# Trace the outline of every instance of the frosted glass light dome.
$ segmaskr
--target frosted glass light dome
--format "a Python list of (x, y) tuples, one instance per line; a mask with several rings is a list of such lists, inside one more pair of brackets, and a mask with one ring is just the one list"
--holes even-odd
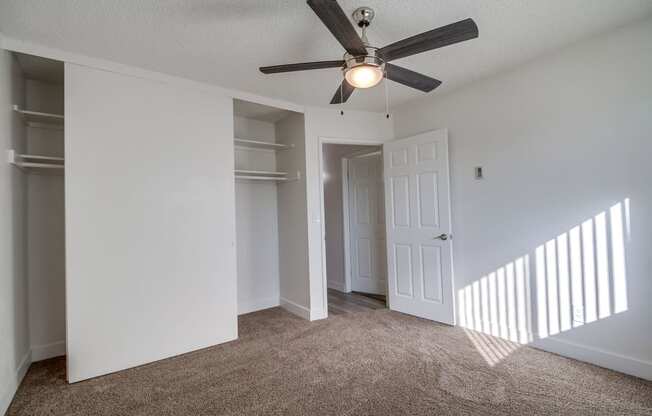
[(369, 88), (377, 85), (383, 79), (383, 71), (380, 66), (367, 64), (363, 64), (352, 67), (346, 70), (345, 74), (345, 78), (350, 85), (356, 88)]

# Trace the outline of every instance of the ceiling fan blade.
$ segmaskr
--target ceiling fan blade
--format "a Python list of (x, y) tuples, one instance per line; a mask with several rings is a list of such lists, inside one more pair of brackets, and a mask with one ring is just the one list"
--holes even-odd
[(336, 0), (307, 0), (307, 3), (317, 15), (324, 24), (346, 50), (348, 52), (353, 55), (359, 55), (366, 54), (366, 49), (362, 41), (351, 23), (344, 12), (339, 5)]
[(386, 62), (446, 46), (478, 37), (478, 30), (477, 26), (473, 20), (469, 18), (464, 20), (407, 38), (384, 47), (378, 50), (378, 53)]
[(385, 74), (386, 78), (412, 88), (414, 88), (424, 92), (429, 92), (441, 85), (441, 81), (393, 64), (387, 63), (385, 66)]
[(331, 101), (330, 104), (339, 104), (343, 102), (346, 102), (353, 92), (356, 89), (345, 80), (343, 80), (341, 85), (337, 88), (336, 92)]
[(279, 73), (299, 71), (319, 69), (328, 68), (341, 67), (346, 63), (342, 60), (333, 60), (331, 61), (321, 61), (300, 63), (280, 65), (261, 67), (259, 69), (262, 73), (266, 74)]

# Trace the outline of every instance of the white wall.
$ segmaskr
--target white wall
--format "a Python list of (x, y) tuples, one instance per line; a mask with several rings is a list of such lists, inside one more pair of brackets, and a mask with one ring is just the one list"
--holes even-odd
[(342, 184), (342, 158), (359, 151), (367, 150), (372, 151), (375, 147), (337, 144), (323, 144), (323, 170), (325, 238), (327, 280), (328, 288), (346, 292), (345, 265), (349, 260), (345, 258), (344, 243), (343, 189)]
[[(25, 180), (24, 174), (3, 160), (0, 164), (0, 229), (0, 414), (4, 414), (10, 403), (16, 390), (30, 363), (29, 332), (27, 292), (28, 288), (25, 266), (26, 231), (25, 224), (26, 219)], [(8, 51), (0, 50), (0, 149), (3, 153), (12, 148), (24, 152), (24, 125), (19, 115), (11, 110), (13, 104), (24, 106), (24, 82), (18, 64)]]
[(277, 168), (288, 173), (290, 177), (295, 177), (300, 172), (301, 180), (278, 184), (279, 265), (281, 306), (298, 315), (310, 319), (310, 307), (308, 270), (307, 225), (306, 181), (305, 140), (305, 119), (303, 114), (294, 113), (276, 123), (276, 136), (277, 142), (295, 146), (290, 150), (277, 153)]
[(233, 131), (232, 100), (215, 94), (66, 63), (66, 95), (66, 274), (68, 379), (72, 382), (138, 365), (231, 340), (237, 338), (237, 297), (236, 292)]
[[(65, 234), (64, 211), (64, 177), (59, 174), (29, 174), (27, 178), (27, 268), (29, 287), (29, 298), (30, 340), (32, 355), (32, 362), (65, 354)], [(26, 80), (26, 107), (30, 110), (62, 114), (64, 110), (64, 85), (49, 84), (32, 80)], [(64, 157), (64, 133), (62, 129), (27, 126), (27, 149), (29, 154)]]
[(340, 115), (339, 109), (334, 107), (329, 109), (315, 108), (307, 108), (305, 114), (306, 149), (307, 208), (309, 213), (308, 232), (310, 295), (310, 301), (311, 319), (324, 319), (327, 315), (326, 282), (322, 273), (324, 260), (322, 255), (325, 251), (323, 246), (322, 231), (323, 216), (321, 211), (320, 166), (320, 138), (340, 139), (351, 144), (362, 143), (382, 143), (393, 139), (394, 135), (393, 126), (393, 117), (386, 119), (385, 114), (354, 111), (345, 111), (344, 115)]
[[(402, 137), (437, 128), (449, 128), (450, 145), (455, 272), (458, 305), (466, 303), (456, 318), (464, 325), (478, 328), (477, 317), (491, 328), (502, 325), (469, 302), (483, 292), (483, 278), (507, 265), (507, 274), (515, 259), (527, 257), (530, 263), (531, 309), (531, 331), (544, 336), (556, 330), (554, 322), (561, 322), (561, 333), (536, 343), (543, 348), (647, 378), (652, 378), (652, 334), (650, 327), (652, 288), (650, 253), (652, 246), (652, 188), (650, 184), (652, 144), (652, 22), (648, 21), (575, 45), (506, 73), (478, 82), (445, 96), (434, 95), (399, 111), (395, 119), (396, 136)], [(596, 234), (605, 229), (601, 220), (607, 218), (607, 241), (619, 233), (610, 229), (609, 224), (618, 222), (619, 215), (612, 218), (610, 208), (625, 210), (625, 199), (629, 199), (631, 235), (625, 238), (627, 307), (619, 307), (616, 300), (624, 277), (618, 270), (616, 253), (606, 256), (597, 254), (596, 271), (601, 268), (601, 261), (611, 264), (604, 277), (611, 280), (610, 287), (600, 288), (600, 279), (591, 279), (598, 287), (598, 296), (610, 293), (611, 302), (595, 321), (581, 325), (580, 317), (568, 328), (568, 318), (578, 306), (581, 315), (593, 306), (570, 300), (562, 287), (565, 267), (550, 243), (543, 266), (559, 263), (559, 268), (548, 267), (547, 272), (537, 273), (537, 248), (559, 236), (569, 242), (570, 230), (588, 220), (593, 222)], [(474, 181), (474, 166), (484, 166), (485, 180)]]
[[(236, 207), (237, 270), (238, 280), (238, 313), (242, 314), (279, 305), (280, 298), (279, 283), (279, 255), (277, 197), (277, 186), (276, 182), (236, 180), (235, 185)], [(248, 150), (244, 148), (235, 148), (235, 169), (276, 171), (276, 156), (273, 150)], [(275, 142), (275, 124), (243, 117), (234, 117), (234, 133), (237, 138)]]

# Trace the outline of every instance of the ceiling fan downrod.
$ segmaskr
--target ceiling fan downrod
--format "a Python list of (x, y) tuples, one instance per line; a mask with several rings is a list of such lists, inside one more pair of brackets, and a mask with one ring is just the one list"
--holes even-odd
[(369, 46), (368, 40), (366, 36), (366, 30), (375, 16), (374, 10), (368, 7), (358, 7), (352, 14), (353, 21), (356, 22), (357, 26), (361, 28), (361, 39), (365, 46)]

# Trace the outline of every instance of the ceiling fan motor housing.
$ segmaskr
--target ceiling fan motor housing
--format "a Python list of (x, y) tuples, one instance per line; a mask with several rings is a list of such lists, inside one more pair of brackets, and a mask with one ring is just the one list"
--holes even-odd
[(345, 71), (360, 65), (367, 65), (379, 67), (384, 71), (384, 62), (382, 58), (377, 54), (377, 47), (366, 47), (367, 53), (366, 55), (352, 55), (347, 52), (344, 56), (345, 65), (343, 69)]
[(359, 27), (364, 28), (369, 26), (375, 15), (374, 10), (368, 7), (359, 7), (353, 12), (352, 17)]

